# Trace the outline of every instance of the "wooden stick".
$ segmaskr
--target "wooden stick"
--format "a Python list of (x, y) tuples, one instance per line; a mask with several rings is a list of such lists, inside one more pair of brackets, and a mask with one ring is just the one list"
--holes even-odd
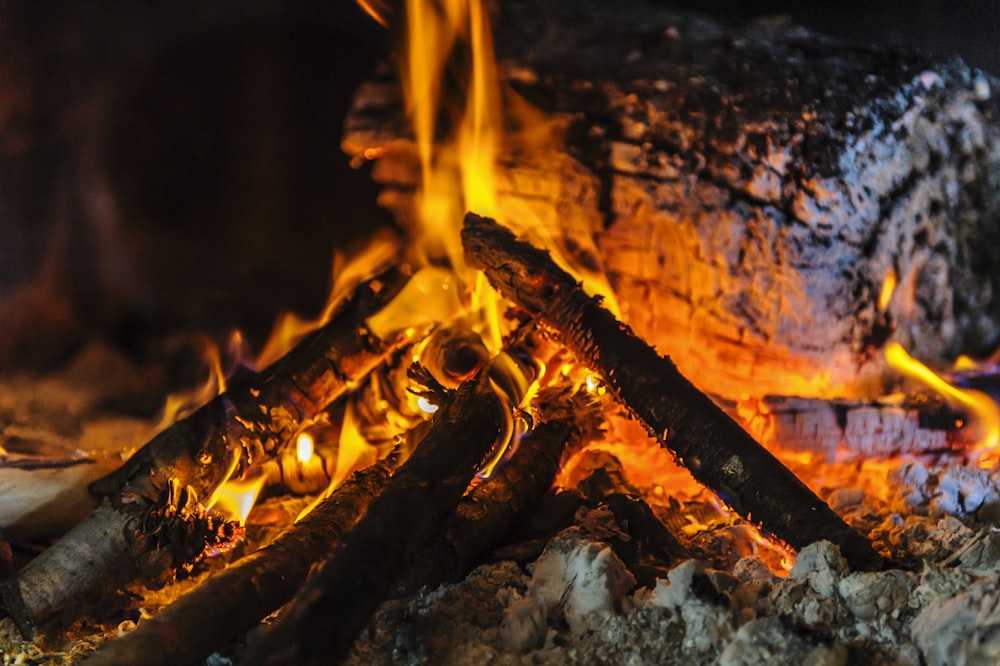
[(853, 569), (881, 568), (883, 561), (867, 540), (854, 531), (806, 486), (707, 397), (680, 374), (669, 357), (663, 357), (582, 290), (576, 281), (553, 262), (549, 254), (520, 241), (493, 221), (471, 213), (466, 216), (462, 236), (468, 264), (481, 268), (500, 292), (558, 331), (566, 344), (582, 363), (601, 375), (615, 394), (663, 444), (672, 450), (698, 481), (714, 491), (741, 516), (763, 527), (796, 549), (825, 538), (838, 545)]
[(99, 596), (143, 574), (139, 560), (151, 543), (143, 537), (143, 517), (170, 482), (190, 487), (203, 499), (224, 479), (234, 465), (260, 461), (277, 454), (302, 425), (382, 363), (403, 341), (402, 337), (387, 342), (368, 334), (364, 327), (365, 319), (384, 305), (406, 280), (397, 270), (390, 270), (378, 279), (360, 287), (327, 324), (303, 340), (285, 356), (261, 372), (249, 376), (190, 415), (154, 437), (119, 470), (92, 485), (92, 491), (105, 497), (93, 514), (0, 587), (3, 606), (26, 638), (33, 639), (40, 629), (53, 628), (74, 618)]
[(435, 415), (428, 433), (352, 531), (345, 535), (328, 560), (307, 583), (242, 663), (246, 664), (337, 664), (379, 603), (385, 599), (407, 564), (427, 541), (441, 531), (475, 473), (482, 466), (500, 434), (507, 416), (488, 382), (489, 366), (448, 395)]
[(575, 448), (594, 435), (600, 420), (588, 418), (586, 414), (599, 408), (596, 402), (588, 399), (585, 394), (572, 395), (568, 387), (555, 387), (540, 394), (536, 400), (544, 420), (523, 437), (511, 458), (502, 464), (492, 477), (475, 486), (461, 500), (446, 525), (444, 533), (421, 549), (393, 596), (404, 596), (414, 593), (424, 586), (436, 586), (446, 581), (459, 579), (467, 575), (478, 559), (502, 540), (524, 515), (553, 484), (564, 450)]
[(134, 631), (103, 645), (94, 655), (84, 662), (85, 666), (127, 666), (133, 664), (147, 666), (199, 663), (214, 651), (234, 642), (269, 614), (290, 600), (305, 579), (311, 566), (324, 558), (337, 540), (355, 523), (388, 480), (392, 465), (385, 460), (357, 473), (304, 518), (287, 529), (274, 541), (209, 579), (148, 620), (142, 620)]

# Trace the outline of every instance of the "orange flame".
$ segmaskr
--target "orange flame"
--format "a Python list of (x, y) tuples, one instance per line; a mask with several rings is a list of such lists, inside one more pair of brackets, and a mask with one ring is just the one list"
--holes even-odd
[(237, 520), (242, 526), (253, 508), (266, 480), (265, 476), (259, 475), (250, 479), (244, 480), (230, 480), (221, 485), (212, 496), (212, 501), (209, 507), (218, 511), (229, 520)]
[(269, 338), (259, 355), (252, 365), (253, 369), (261, 369), (268, 366), (282, 356), (308, 334), (326, 324), (344, 301), (360, 283), (372, 278), (394, 261), (398, 253), (398, 241), (388, 233), (379, 233), (361, 250), (349, 255), (341, 251), (335, 252), (332, 264), (331, 288), (325, 305), (320, 315), (313, 319), (306, 319), (290, 312), (282, 313), (276, 321)]
[(877, 304), (879, 313), (884, 313), (888, 308), (897, 285), (898, 279), (894, 270), (890, 270), (886, 276), (881, 289)]
[(167, 396), (156, 431), (163, 430), (227, 389), (219, 350), (216, 344), (207, 338), (200, 338), (199, 343), (202, 360), (207, 367), (208, 375), (201, 384), (189, 390), (172, 394)]
[(946, 399), (968, 410), (973, 418), (972, 431), (977, 441), (973, 450), (981, 454), (979, 464), (983, 467), (991, 467), (996, 461), (994, 457), (997, 446), (1000, 441), (1000, 409), (991, 397), (982, 392), (954, 387), (935, 373), (925, 365), (910, 356), (899, 343), (893, 342), (888, 345), (885, 351), (885, 357), (889, 365), (903, 374), (919, 381), (940, 394)]
[[(296, 516), (296, 522), (300, 521), (314, 509), (352, 474), (357, 470), (374, 463), (377, 455), (376, 449), (366, 440), (361, 430), (359, 420), (355, 413), (355, 408), (349, 403), (344, 413), (339, 438), (337, 450), (337, 461), (329, 484), (325, 491), (321, 493), (306, 507)], [(299, 460), (304, 464), (310, 459), (303, 461)]]

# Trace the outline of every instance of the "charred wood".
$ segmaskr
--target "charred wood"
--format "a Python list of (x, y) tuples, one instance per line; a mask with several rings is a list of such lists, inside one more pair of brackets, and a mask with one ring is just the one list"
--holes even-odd
[(679, 372), (671, 359), (660, 355), (580, 288), (579, 284), (553, 262), (549, 254), (522, 242), (494, 222), (471, 213), (466, 218), (462, 236), (468, 263), (481, 269), (500, 292), (555, 329), (580, 361), (602, 376), (614, 393), (664, 446), (673, 451), (697, 480), (713, 490), (741, 516), (761, 526), (796, 549), (824, 539), (835, 543), (855, 569), (874, 569), (884, 564), (868, 541), (855, 532), (803, 483)]
[(134, 631), (106, 644), (86, 662), (87, 666), (143, 664), (147, 665), (198, 664), (214, 651), (236, 641), (265, 617), (289, 601), (306, 578), (310, 568), (325, 557), (336, 542), (359, 518), (387, 481), (393, 465), (384, 460), (357, 473), (304, 518), (290, 527), (272, 542), (206, 581), (151, 618), (140, 623)]
[(882, 458), (894, 455), (936, 453), (965, 450), (975, 443), (963, 428), (967, 415), (934, 396), (899, 395), (873, 400), (824, 399), (784, 396), (768, 396), (758, 399), (750, 398), (728, 409), (758, 441), (766, 446), (814, 454), (829, 464), (836, 460), (838, 452), (870, 458)]
[(386, 599), (407, 564), (435, 534), (440, 534), (476, 472), (487, 459), (503, 429), (505, 410), (489, 387), (487, 369), (449, 394), (438, 410), (425, 437), (354, 528), (343, 537), (327, 561), (313, 575), (247, 657), (246, 664), (327, 664), (339, 661), (379, 603)]
[(473, 487), (457, 505), (454, 514), (448, 521), (443, 535), (425, 546), (416, 557), (398, 590), (398, 597), (413, 593), (423, 586), (435, 586), (464, 577), (482, 555), (502, 541), (552, 485), (565, 450), (572, 450), (594, 434), (594, 424), (588, 424), (587, 414), (595, 412), (597, 408), (583, 395), (555, 395), (557, 388), (538, 397), (544, 420), (523, 437), (512, 456), (497, 469), (493, 476)]
[(148, 548), (160, 549), (165, 544), (147, 538), (145, 518), (163, 491), (175, 483), (190, 490), (199, 498), (206, 498), (231, 470), (275, 456), (302, 425), (380, 364), (397, 347), (401, 340), (383, 341), (365, 331), (364, 320), (386, 303), (406, 279), (394, 269), (358, 289), (326, 325), (313, 333), (268, 368), (241, 381), (181, 421), (158, 434), (117, 471), (92, 485), (91, 491), (103, 498), (93, 514), (0, 587), (3, 605), (26, 638), (34, 637), (39, 630), (70, 621), (100, 594), (143, 575), (142, 561), (157, 558)]

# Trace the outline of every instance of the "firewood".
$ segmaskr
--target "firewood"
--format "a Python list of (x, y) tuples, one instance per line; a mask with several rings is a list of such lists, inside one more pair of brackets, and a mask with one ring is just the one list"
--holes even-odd
[(4, 608), (27, 638), (33, 638), (40, 630), (72, 620), (97, 597), (143, 574), (141, 562), (151, 544), (144, 536), (143, 519), (162, 492), (173, 482), (192, 489), (200, 499), (206, 498), (234, 467), (265, 460), (276, 454), (307, 421), (370, 372), (400, 345), (403, 339), (381, 340), (365, 331), (364, 320), (386, 303), (406, 279), (394, 268), (376, 280), (360, 287), (327, 324), (313, 333), (271, 366), (242, 380), (181, 421), (158, 434), (117, 471), (92, 485), (91, 491), (103, 497), (94, 513), (0, 587)]
[(502, 540), (524, 515), (552, 485), (564, 451), (579, 446), (594, 435), (601, 419), (586, 418), (597, 411), (596, 403), (587, 399), (585, 394), (563, 395), (568, 389), (555, 387), (545, 391), (536, 400), (545, 419), (522, 438), (512, 456), (499, 467), (491, 477), (474, 486), (459, 502), (441, 537), (427, 544), (416, 557), (397, 592), (399, 597), (415, 592), (422, 586), (435, 586), (447, 580), (456, 580), (468, 574), (476, 560)]
[(201, 584), (150, 619), (141, 621), (135, 630), (103, 645), (100, 650), (84, 663), (88, 666), (114, 666), (198, 663), (216, 650), (234, 642), (269, 614), (291, 599), (315, 563), (322, 560), (336, 541), (355, 523), (387, 481), (393, 465), (385, 459), (354, 475), (304, 518), (288, 528), (272, 542)]
[(474, 378), (448, 394), (433, 418), (429, 432), (354, 528), (343, 537), (327, 561), (315, 573), (243, 662), (249, 665), (267, 663), (326, 664), (337, 663), (380, 602), (385, 599), (407, 564), (428, 540), (440, 533), (474, 475), (490, 454), (508, 416), (489, 386), (489, 365)]
[(854, 568), (873, 570), (884, 563), (868, 541), (855, 532), (807, 487), (703, 393), (680, 374), (670, 357), (663, 357), (582, 290), (576, 281), (553, 262), (549, 254), (521, 241), (493, 221), (471, 213), (466, 216), (462, 237), (468, 264), (481, 268), (498, 291), (556, 330), (577, 359), (602, 376), (615, 395), (666, 446), (673, 451), (697, 480), (713, 490), (740, 515), (758, 525), (797, 549), (823, 539), (836, 543)]
[(838, 453), (869, 458), (883, 458), (896, 455), (937, 453), (965, 449), (974, 444), (962, 428), (967, 416), (934, 395), (899, 395), (870, 400), (825, 399), (784, 396), (767, 396), (758, 399), (752, 398), (726, 408), (760, 443), (770, 448), (779, 447), (786, 450), (811, 453), (827, 463), (835, 462)]
[[(731, 25), (645, 1), (513, 0), (499, 3), (493, 41), (508, 85), (551, 119), (557, 139), (544, 144), (539, 122), (525, 123), (531, 136), (505, 135), (498, 176), (500, 219), (557, 231), (563, 251), (588, 266), (604, 265), (621, 307), (622, 319), (654, 347), (670, 349), (680, 370), (705, 391), (733, 400), (741, 393), (860, 397), (881, 395), (881, 383), (892, 380), (879, 351), (888, 339), (898, 339), (915, 357), (934, 362), (963, 350), (986, 352), (1000, 342), (1000, 263), (994, 261), (1000, 196), (1000, 81), (959, 61), (882, 46), (844, 44), (780, 20)], [(373, 177), (386, 186), (380, 200), (404, 225), (413, 219), (411, 197), (418, 172), (395, 78), (385, 70), (359, 89), (345, 126), (344, 149), (359, 160), (376, 155)], [(900, 284), (884, 315), (876, 305), (888, 271), (897, 272)], [(511, 128), (523, 120), (509, 113)]]

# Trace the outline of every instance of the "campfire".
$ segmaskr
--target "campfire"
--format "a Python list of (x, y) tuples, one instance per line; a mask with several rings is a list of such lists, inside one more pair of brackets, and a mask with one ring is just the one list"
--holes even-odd
[[(777, 20), (735, 26), (650, 5), (528, 0), (487, 7), (475, 0), (408, 0), (399, 6), (364, 0), (359, 5), (399, 36), (395, 55), (358, 88), (343, 128), (343, 147), (356, 167), (368, 167), (398, 228), (369, 233), (336, 256), (328, 302), (316, 320), (282, 317), (259, 354), (248, 354), (243, 338), (187, 337), (210, 375), (198, 388), (171, 397), (157, 419), (107, 417), (99, 389), (74, 393), (97, 372), (120, 394), (132, 393), (150, 375), (98, 340), (46, 372), (4, 378), (0, 418), (6, 576), (0, 586), (3, 663), (675, 663), (990, 663), (1000, 657), (997, 576), (1000, 564), (1000, 411), (996, 403), (1000, 276), (994, 252), (1000, 201), (997, 80), (960, 62), (883, 48), (845, 45)], [(68, 397), (85, 428), (71, 437), (42, 436), (23, 409), (51, 415)]]

